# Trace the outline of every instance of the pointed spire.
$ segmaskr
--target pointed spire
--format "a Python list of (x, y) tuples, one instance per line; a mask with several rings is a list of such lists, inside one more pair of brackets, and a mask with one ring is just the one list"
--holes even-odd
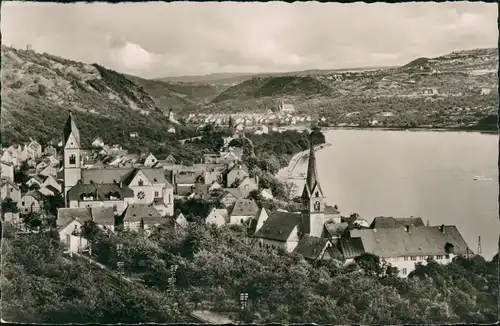
[(316, 164), (316, 160), (314, 151), (314, 147), (312, 139), (312, 133), (310, 136), (310, 148), (308, 166), (307, 170), (306, 185), (308, 186), (309, 190), (310, 191), (311, 191), (318, 181), (318, 176)]
[(80, 145), (80, 136), (78, 128), (76, 126), (71, 110), (69, 110), (68, 118), (64, 127), (63, 132), (63, 146), (65, 146), (67, 141), (72, 133), (77, 143), (77, 145)]

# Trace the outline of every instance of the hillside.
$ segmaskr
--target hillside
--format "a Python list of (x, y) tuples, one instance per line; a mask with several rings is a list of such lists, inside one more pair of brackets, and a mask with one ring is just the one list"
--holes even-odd
[[(498, 106), (498, 79), (497, 75), (498, 59), (497, 49), (477, 49), (457, 52), (434, 58), (419, 58), (401, 67), (370, 70), (324, 72), (320, 74), (304, 76), (270, 77), (262, 78), (256, 77), (230, 87), (214, 99), (211, 106), (205, 106), (204, 111), (210, 113), (235, 111), (240, 112), (264, 112), (275, 107), (279, 100), (283, 98), (291, 99), (299, 113), (321, 113), (333, 123), (359, 123), (358, 120), (369, 121), (372, 116), (384, 112), (411, 114), (413, 119), (421, 113), (430, 114), (456, 114), (455, 109), (472, 110), (469, 114), (477, 114), (481, 118), (491, 113), (492, 108)], [(360, 118), (346, 119), (346, 114), (360, 114)], [(270, 103), (268, 107), (263, 107), (262, 103)]]
[(175, 113), (179, 112), (180, 113), (185, 110), (193, 110), (198, 106), (209, 102), (217, 96), (221, 92), (223, 91), (228, 87), (219, 85), (200, 84), (196, 84), (184, 82), (167, 82), (159, 80), (150, 80), (142, 78), (136, 76), (126, 75), (126, 77), (138, 85), (142, 86), (145, 91), (153, 98), (157, 107), (166, 112), (171, 108)]
[(84, 143), (88, 145), (92, 138), (99, 134), (106, 142), (111, 143), (121, 138), (130, 131), (137, 131), (147, 139), (159, 139), (169, 126), (167, 119), (156, 105), (154, 100), (144, 89), (118, 73), (95, 64), (86, 64), (65, 59), (51, 55), (16, 49), (2, 46), (2, 142), (7, 143), (23, 141), (33, 137), (43, 141), (60, 138), (61, 130), (67, 116), (68, 110), (72, 110), (77, 116)]
[(168, 82), (178, 82), (196, 84), (227, 85), (226, 86), (235, 85), (254, 78), (284, 77), (287, 76), (312, 76), (328, 74), (334, 72), (357, 71), (379, 69), (382, 67), (364, 67), (360, 68), (336, 69), (313, 69), (300, 71), (265, 73), (221, 73), (201, 75), (170, 77), (159, 78), (158, 80)]

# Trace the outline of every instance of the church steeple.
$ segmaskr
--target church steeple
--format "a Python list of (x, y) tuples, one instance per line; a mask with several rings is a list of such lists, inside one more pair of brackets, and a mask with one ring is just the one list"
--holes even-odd
[(325, 199), (320, 184), (317, 169), (314, 148), (311, 135), (308, 166), (306, 180), (302, 194), (302, 226), (303, 232), (315, 237), (322, 237), (325, 219), (324, 215)]
[(312, 134), (310, 137), (310, 146), (308, 164), (307, 172), (306, 181), (302, 195), (302, 199), (308, 199), (312, 196), (312, 192), (317, 188), (322, 197), (322, 191), (319, 182), (314, 147), (312, 139)]

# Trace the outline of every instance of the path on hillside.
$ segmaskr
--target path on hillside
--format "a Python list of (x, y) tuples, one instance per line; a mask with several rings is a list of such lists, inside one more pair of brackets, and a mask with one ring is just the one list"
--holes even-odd
[[(293, 176), (293, 172), (296, 167), (300, 161), (303, 157), (309, 154), (309, 149), (308, 149), (294, 155), (290, 161), (287, 167), (281, 168), (277, 175), (277, 178), (283, 181), (294, 178)], [(315, 146), (314, 150), (317, 151), (332, 145), (329, 143), (325, 143)]]

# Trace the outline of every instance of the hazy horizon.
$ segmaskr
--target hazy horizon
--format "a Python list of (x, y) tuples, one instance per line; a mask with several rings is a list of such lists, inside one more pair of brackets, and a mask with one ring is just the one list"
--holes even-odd
[(162, 3), (155, 2), (110, 4), (106, 3), (78, 3), (70, 4), (10, 2), (2, 3), (2, 28), (3, 44), (20, 48), (30, 44), (35, 51), (49, 53), (76, 61), (99, 64), (117, 71), (146, 78), (157, 78), (232, 73), (245, 74), (278, 73), (309, 70), (331, 70), (399, 66), (421, 57), (435, 57), (456, 51), (479, 48), (492, 48), (498, 45), (497, 7), (495, 3), (448, 2), (444, 3), (355, 3), (349, 4), (308, 2), (286, 3), (280, 2), (258, 3), (202, 3), (184, 2)]

